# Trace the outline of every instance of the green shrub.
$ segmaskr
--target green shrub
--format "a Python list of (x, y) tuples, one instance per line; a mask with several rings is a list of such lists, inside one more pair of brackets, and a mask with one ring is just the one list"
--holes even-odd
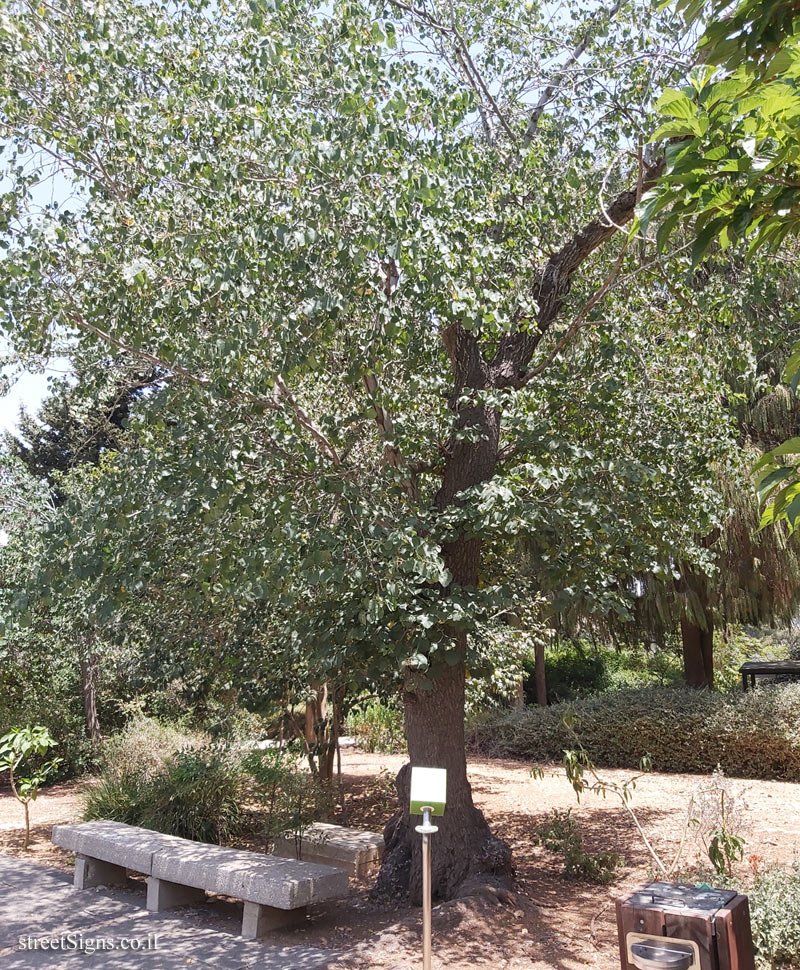
[[(580, 641), (570, 641), (547, 652), (546, 665), (548, 700), (551, 704), (583, 698), (611, 690), (650, 686), (680, 685), (683, 680), (681, 661), (676, 652), (666, 648), (654, 650), (643, 648), (596, 646)], [(532, 655), (524, 660), (525, 673), (524, 690), (527, 703), (535, 703), (534, 659)]]
[[(586, 696), (606, 690), (609, 685), (606, 655), (608, 651), (591, 647), (578, 642), (561, 643), (557, 648), (547, 651), (546, 662), (547, 689), (549, 703), (556, 703)], [(526, 702), (531, 704), (536, 702), (534, 672), (536, 667), (532, 653), (524, 662), (525, 677), (524, 690)]]
[(556, 809), (551, 812), (534, 839), (536, 843), (563, 858), (565, 877), (573, 879), (580, 879), (599, 884), (609, 884), (615, 877), (615, 871), (623, 861), (618, 854), (606, 851), (595, 854), (587, 852), (583, 846), (583, 839), (570, 810), (560, 811)]
[(574, 714), (573, 728), (593, 762), (598, 766), (637, 769), (644, 754), (651, 754), (653, 770), (673, 772), (711, 772), (718, 764), (728, 776), (800, 780), (800, 684), (787, 684), (734, 694), (671, 688), (653, 688), (614, 691), (564, 705), (507, 712), (486, 722), (478, 732), (478, 746), (485, 752), (511, 755), (535, 761), (561, 760), (564, 749), (574, 748), (574, 740), (561, 721), (567, 709)]
[[(86, 793), (84, 811), (85, 819), (110, 819), (200, 841), (220, 843), (230, 840), (240, 831), (244, 818), (242, 806), (246, 793), (240, 755), (232, 749), (209, 744), (169, 751), (160, 759), (155, 748), (145, 747), (138, 751), (131, 743), (132, 731), (125, 742), (120, 741), (121, 750), (127, 754), (125, 760), (116, 764), (109, 762), (103, 775)], [(149, 727), (145, 736), (153, 739)], [(170, 734), (173, 743), (178, 739)]]
[(673, 650), (666, 648), (652, 650), (642, 649), (625, 649), (608, 653), (607, 666), (608, 685), (610, 690), (638, 688), (653, 686), (682, 686), (684, 682), (681, 657)]
[(52, 779), (73, 777), (97, 769), (96, 749), (85, 734), (82, 695), (79, 668), (67, 647), (55, 638), (43, 639), (29, 633), (11, 640), (0, 637), (0, 736), (21, 724), (37, 724), (48, 728), (53, 737), (58, 738), (60, 763)]
[(84, 798), (84, 819), (88, 821), (104, 819), (135, 825), (141, 825), (143, 814), (143, 806), (147, 804), (150, 798), (149, 790), (150, 780), (141, 774), (128, 771), (122, 771), (104, 775), (87, 789)]
[(143, 810), (141, 826), (198, 841), (220, 843), (228, 841), (240, 831), (243, 821), (242, 803), (244, 787), (240, 760), (227, 748), (214, 745), (209, 745), (201, 748), (179, 751), (166, 762), (163, 769), (155, 775), (146, 790), (149, 796)]
[(262, 820), (262, 834), (267, 850), (272, 849), (276, 837), (289, 833), (293, 835), (299, 845), (306, 830), (313, 822), (328, 815), (333, 807), (334, 800), (330, 787), (301, 768), (299, 752), (287, 747), (279, 749), (255, 750), (248, 753), (242, 761), (242, 768), (248, 777), (250, 784), (250, 800), (259, 807)]
[(397, 753), (405, 750), (404, 724), (402, 711), (395, 704), (383, 702), (377, 699), (373, 699), (367, 703), (355, 705), (348, 713), (345, 725), (346, 732), (355, 738), (362, 749), (367, 752), (390, 753)]
[(751, 911), (753, 936), (759, 963), (764, 968), (796, 968), (800, 946), (800, 862), (796, 861), (790, 869), (776, 868), (766, 870), (758, 875), (748, 893)]
[(157, 719), (139, 714), (134, 717), (117, 733), (104, 740), (100, 760), (101, 770), (104, 776), (115, 773), (151, 777), (159, 772), (167, 761), (179, 751), (200, 746), (207, 740), (203, 735)]

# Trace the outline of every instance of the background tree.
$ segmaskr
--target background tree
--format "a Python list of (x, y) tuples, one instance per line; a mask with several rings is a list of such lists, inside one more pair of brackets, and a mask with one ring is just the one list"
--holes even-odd
[(158, 381), (155, 374), (132, 370), (107, 373), (104, 368), (98, 376), (78, 367), (72, 379), (54, 383), (35, 417), (22, 408), (15, 433), (5, 432), (3, 449), (19, 460), (31, 474), (48, 485), (57, 505), (63, 498), (58, 485), (59, 476), (82, 464), (98, 465), (103, 453), (123, 447), (125, 428), (133, 405), (145, 389)]
[[(96, 467), (108, 451), (122, 447), (125, 426), (131, 407), (144, 388), (152, 384), (155, 375), (117, 369), (93, 375), (79, 368), (73, 380), (55, 383), (35, 417), (22, 411), (17, 434), (6, 433), (0, 453), (6, 456), (4, 489), (6, 497), (3, 520), (13, 534), (21, 529), (25, 537), (23, 560), (17, 559), (17, 568), (11, 567), (11, 560), (22, 551), (15, 541), (3, 554), (9, 574), (17, 584), (25, 574), (31, 576), (37, 562), (36, 550), (40, 548), (36, 533), (44, 531), (56, 508), (66, 500), (64, 476), (83, 465)], [(101, 736), (97, 697), (100, 666), (100, 633), (81, 608), (69, 609), (63, 601), (52, 606), (45, 595), (32, 619), (32, 626), (21, 636), (42, 633), (47, 644), (49, 633), (70, 642), (70, 651), (76, 655), (79, 668), (86, 737), (96, 744)], [(42, 495), (22, 513), (14, 493), (30, 496), (39, 490), (31, 485), (28, 476), (36, 480), (47, 495), (45, 500)]]
[[(796, 258), (796, 238), (800, 225), (800, 192), (798, 185), (800, 134), (800, 20), (795, 3), (744, 0), (734, 7), (718, 0), (710, 3), (684, 0), (677, 5), (690, 24), (707, 21), (697, 49), (703, 65), (685, 88), (666, 90), (658, 103), (665, 120), (653, 140), (668, 139), (665, 170), (658, 186), (649, 193), (640, 213), (643, 227), (658, 217), (658, 239), (662, 245), (679, 222), (690, 221), (695, 234), (693, 257), (698, 262), (715, 246), (723, 251), (740, 240), (748, 244), (750, 253), (762, 247), (791, 259)], [(800, 517), (800, 438), (790, 438), (757, 461), (759, 498), (766, 504), (762, 526), (785, 519), (793, 529)], [(786, 365), (786, 377), (795, 392), (800, 381), (800, 351), (796, 346)]]
[[(717, 464), (719, 506), (716, 528), (698, 539), (711, 556), (711, 568), (702, 571), (676, 560), (673, 577), (641, 576), (644, 596), (637, 598), (637, 616), (643, 633), (660, 641), (680, 627), (686, 682), (693, 687), (713, 686), (713, 639), (715, 627), (735, 624), (771, 625), (790, 621), (797, 607), (800, 573), (797, 543), (785, 529), (761, 531), (758, 501), (752, 489), (750, 470), (755, 459), (800, 428), (800, 407), (793, 394), (779, 382), (784, 362), (797, 333), (798, 280), (792, 264), (777, 264), (768, 256), (749, 257), (733, 252), (708, 261), (699, 272), (688, 266), (685, 276), (672, 281), (695, 325), (706, 325), (715, 348), (708, 353), (707, 364), (718, 369), (725, 389), (723, 402), (735, 423), (734, 442), (725, 462)], [(737, 291), (736, 300), (730, 300), (731, 286)]]
[[(688, 683), (704, 687), (713, 681), (713, 632), (715, 624), (783, 622), (792, 615), (797, 598), (798, 578), (796, 544), (785, 535), (759, 532), (759, 510), (748, 479), (752, 455), (767, 449), (797, 426), (798, 408), (793, 395), (778, 382), (787, 347), (791, 346), (798, 296), (797, 276), (790, 264), (777, 268), (766, 258), (731, 257), (698, 273), (686, 251), (632, 282), (615, 309), (614, 353), (600, 356), (579, 344), (565, 357), (574, 390), (567, 404), (550, 405), (550, 418), (557, 416), (561, 449), (551, 442), (549, 485), (538, 505), (541, 523), (535, 534), (522, 539), (523, 563), (537, 591), (546, 595), (554, 628), (569, 635), (599, 635), (622, 641), (665, 642), (680, 630)], [(685, 330), (667, 336), (663, 324), (670, 317), (680, 317)], [(701, 533), (691, 533), (703, 520), (699, 514), (687, 519), (687, 508), (706, 515)], [(606, 470), (613, 461), (619, 481)]]

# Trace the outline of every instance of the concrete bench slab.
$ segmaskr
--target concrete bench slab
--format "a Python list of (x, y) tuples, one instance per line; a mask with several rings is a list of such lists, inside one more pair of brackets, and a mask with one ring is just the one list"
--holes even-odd
[(153, 912), (204, 901), (206, 892), (240, 899), (245, 902), (242, 929), (244, 938), (253, 939), (272, 929), (294, 924), (305, 919), (306, 906), (345, 895), (348, 890), (348, 877), (345, 871), (333, 866), (289, 859), (196, 842), (112, 821), (97, 821), (71, 825), (54, 826), (52, 837), (53, 843), (76, 853), (74, 887), (78, 889), (121, 883), (129, 870), (147, 875), (147, 909)]
[(84, 823), (57, 825), (52, 829), (51, 842), (80, 856), (92, 858), (147, 875), (151, 873), (153, 856), (174, 841), (184, 841), (172, 836), (108, 820), (100, 820)]
[[(141, 887), (134, 892), (111, 890), (107, 893), (74, 892), (70, 875), (0, 853), (0, 952), (1, 970), (332, 970), (344, 953), (283, 938), (254, 942), (235, 935), (227, 904), (210, 905), (201, 923), (196, 912), (155, 914), (144, 911)], [(58, 938), (70, 934), (89, 940), (108, 940), (116, 945), (115, 950), (85, 950), (21, 949), (19, 938)], [(119, 940), (140, 940), (145, 948), (120, 949)], [(157, 948), (147, 947), (151, 935), (157, 938)]]
[(216, 893), (288, 910), (345, 895), (348, 887), (346, 874), (331, 866), (286, 859), (185, 840), (181, 840), (182, 845), (169, 847), (154, 857), (152, 871), (153, 876)]
[[(351, 875), (365, 876), (373, 865), (380, 863), (384, 850), (383, 834), (319, 822), (310, 826), (299, 841), (300, 857), (303, 861), (341, 868)], [(276, 840), (274, 854), (281, 857), (297, 859), (297, 839), (288, 834)]]

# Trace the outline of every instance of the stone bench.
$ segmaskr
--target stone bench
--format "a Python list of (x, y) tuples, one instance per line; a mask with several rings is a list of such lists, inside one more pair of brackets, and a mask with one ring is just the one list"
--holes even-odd
[(348, 873), (334, 867), (196, 842), (116, 822), (102, 820), (77, 824), (56, 825), (52, 833), (53, 843), (76, 854), (74, 885), (76, 889), (86, 889), (94, 886), (124, 884), (128, 870), (147, 876), (147, 910), (154, 912), (204, 901), (206, 892), (244, 900), (242, 937), (253, 940), (272, 929), (294, 925), (304, 921), (308, 905), (345, 895), (348, 891)]
[[(318, 863), (343, 869), (350, 875), (365, 876), (372, 866), (381, 862), (384, 849), (384, 840), (382, 834), (319, 822), (311, 825), (302, 835), (299, 841), (300, 857), (305, 862)], [(296, 859), (298, 842), (292, 835), (288, 834), (275, 841), (274, 854), (281, 857)]]

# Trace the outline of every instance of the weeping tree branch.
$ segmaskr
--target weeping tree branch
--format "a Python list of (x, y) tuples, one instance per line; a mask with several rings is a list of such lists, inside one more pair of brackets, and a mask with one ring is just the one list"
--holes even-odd
[[(272, 399), (257, 395), (247, 391), (239, 391), (229, 400), (245, 400), (273, 411), (282, 410), (281, 401), (285, 401), (288, 405), (298, 423), (311, 435), (321, 454), (335, 465), (341, 465), (341, 460), (335, 448), (318, 425), (297, 400), (282, 377), (278, 375), (275, 379), (275, 392)], [(94, 335), (127, 354), (163, 369), (166, 373), (158, 379), (165, 382), (177, 378), (206, 387), (212, 386), (213, 381), (205, 375), (196, 373), (139, 348), (130, 345), (86, 320), (75, 308), (70, 315), (71, 322), (77, 327)]]

